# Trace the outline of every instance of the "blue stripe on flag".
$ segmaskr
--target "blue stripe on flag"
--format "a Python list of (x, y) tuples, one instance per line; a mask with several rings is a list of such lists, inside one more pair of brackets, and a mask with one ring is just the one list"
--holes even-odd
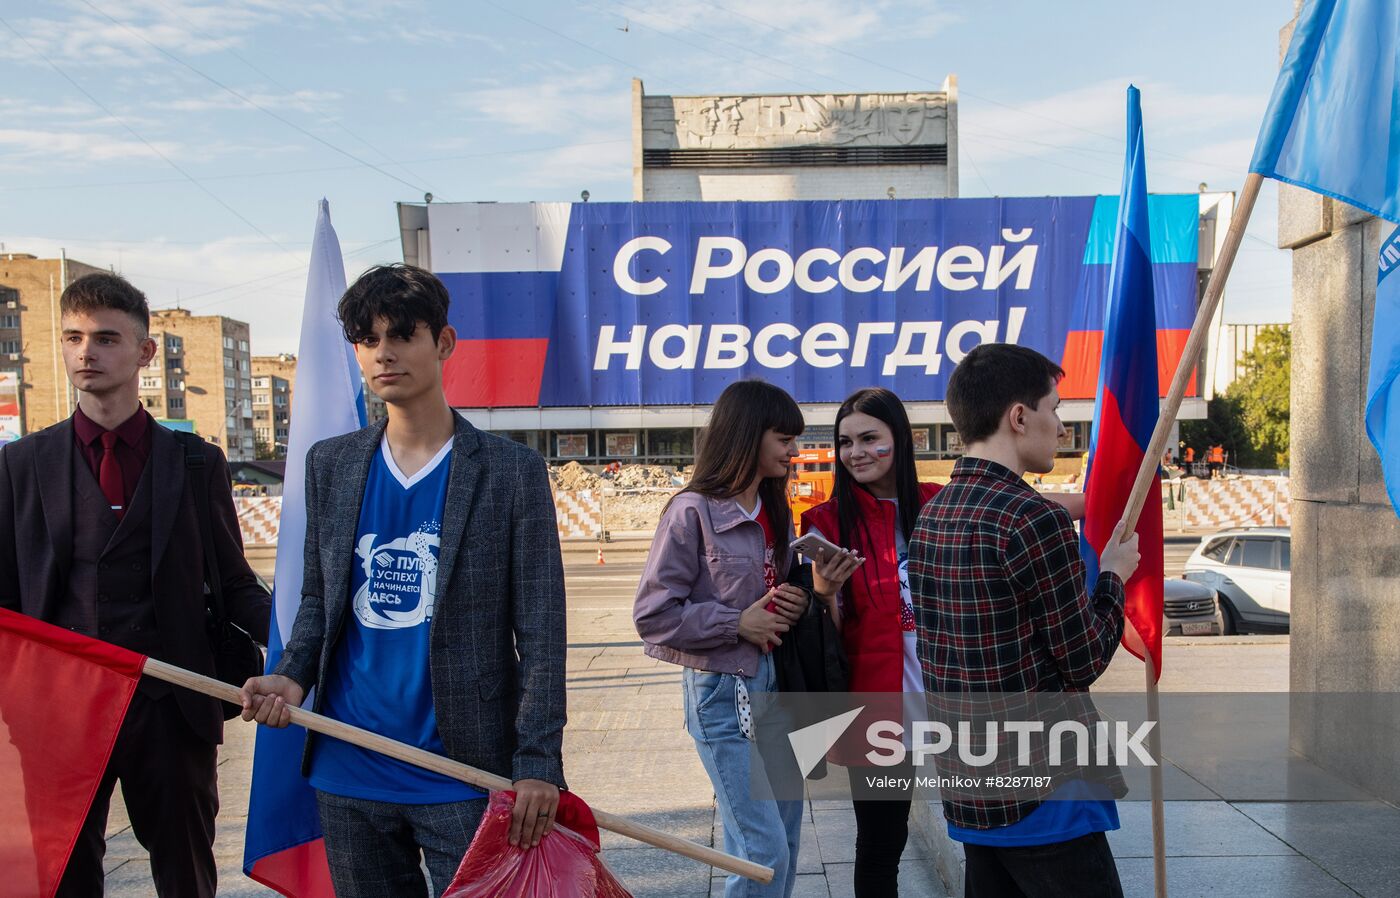
[[(1161, 195), (1147, 197), (1147, 213), (1150, 227), (1151, 259), (1152, 264), (1196, 264), (1198, 256), (1199, 199), (1197, 195)], [(1098, 196), (1096, 200), (1083, 260), (1086, 265), (1095, 264), (1112, 265), (1118, 231), (1119, 196)]]

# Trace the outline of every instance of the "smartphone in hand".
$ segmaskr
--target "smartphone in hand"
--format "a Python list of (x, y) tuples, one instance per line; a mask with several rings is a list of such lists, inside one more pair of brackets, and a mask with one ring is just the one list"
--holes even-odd
[(839, 547), (815, 532), (809, 532), (790, 542), (790, 549), (800, 554), (811, 561), (820, 562), (827, 560), (841, 551)]

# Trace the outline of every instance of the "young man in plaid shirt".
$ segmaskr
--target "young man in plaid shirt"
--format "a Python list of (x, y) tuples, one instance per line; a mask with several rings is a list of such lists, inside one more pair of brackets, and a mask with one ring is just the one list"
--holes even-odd
[[(1118, 530), (1100, 559), (1100, 575), (1090, 590), (1069, 512), (1037, 494), (1023, 479), (1025, 474), (1051, 471), (1064, 428), (1057, 415), (1060, 367), (1030, 348), (988, 343), (972, 350), (952, 373), (946, 395), (949, 412), (966, 448), (947, 486), (924, 507), (909, 547), (909, 569), (919, 636), (919, 657), (928, 694), (1084, 692), (1108, 666), (1124, 631), (1123, 584), (1138, 564), (1137, 535), (1120, 544)], [(1116, 806), (1107, 794), (1122, 794), (1116, 770), (1107, 777), (1111, 790), (1092, 790), (1071, 771), (1056, 778), (1045, 800), (944, 799), (950, 837), (964, 842), (966, 898), (1122, 896), (1122, 890), (1105, 832), (1119, 827)]]

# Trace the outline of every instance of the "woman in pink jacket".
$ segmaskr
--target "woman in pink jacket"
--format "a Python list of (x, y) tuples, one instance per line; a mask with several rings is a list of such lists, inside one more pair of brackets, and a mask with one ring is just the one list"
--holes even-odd
[(806, 608), (806, 592), (785, 584), (792, 559), (789, 547), (793, 531), (784, 487), (804, 422), (797, 404), (779, 387), (749, 379), (731, 385), (719, 396), (703, 435), (691, 480), (670, 502), (661, 517), (634, 604), (634, 621), (649, 656), (681, 665), (685, 723), (715, 790), (727, 852), (775, 869), (774, 880), (767, 886), (733, 875), (726, 884), (725, 898), (789, 898), (795, 881), (803, 801), (755, 799), (753, 777), (765, 774), (750, 767), (753, 724), (749, 701), (755, 693), (776, 691), (775, 674), (770, 652)]

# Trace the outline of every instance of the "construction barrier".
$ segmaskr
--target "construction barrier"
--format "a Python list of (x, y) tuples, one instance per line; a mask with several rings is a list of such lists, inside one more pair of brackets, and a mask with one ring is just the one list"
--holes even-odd
[(553, 493), (560, 539), (579, 538), (598, 538), (605, 529), (603, 517), (602, 490), (589, 490), (567, 491), (560, 490)]
[(1291, 523), (1289, 481), (1287, 477), (1265, 477), (1244, 476), (1204, 480), (1190, 478), (1164, 483), (1164, 525), (1169, 529), (1219, 529), (1258, 526), (1288, 527)]
[(277, 545), (282, 499), (278, 497), (235, 497), (234, 502), (245, 547), (257, 545)]
[[(1190, 478), (1167, 481), (1161, 487), (1165, 530), (1192, 530), (1258, 526), (1287, 526), (1291, 524), (1289, 482), (1287, 477), (1236, 476), (1209, 480)], [(666, 500), (675, 490), (670, 488), (559, 490), (553, 492), (560, 539), (599, 539), (609, 532), (653, 530)], [(281, 497), (257, 497), (234, 499), (245, 545), (276, 545)], [(1080, 483), (1041, 483), (1034, 486), (1044, 492), (1078, 492)]]

